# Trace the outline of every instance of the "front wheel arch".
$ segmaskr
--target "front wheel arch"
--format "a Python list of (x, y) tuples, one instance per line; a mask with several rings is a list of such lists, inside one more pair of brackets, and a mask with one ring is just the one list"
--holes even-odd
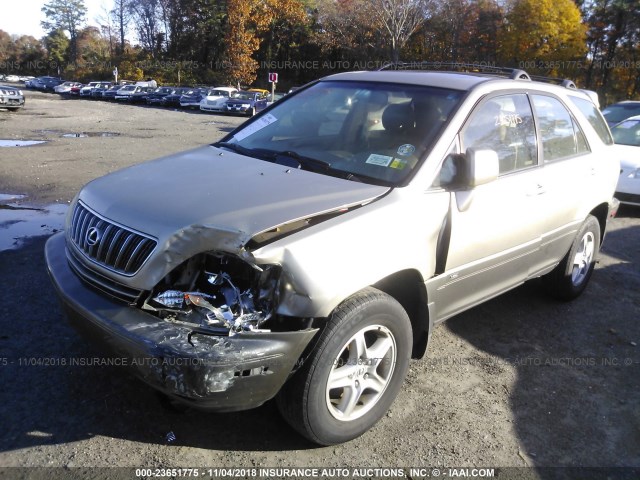
[(286, 421), (303, 436), (318, 444), (329, 445), (345, 442), (361, 435), (374, 425), (386, 412), (400, 390), (409, 365), (412, 342), (411, 327), (407, 314), (397, 301), (378, 289), (368, 287), (344, 300), (333, 312), (317, 340), (312, 351), (301, 367), (286, 383), (276, 397), (279, 410)]
[(422, 275), (416, 270), (404, 270), (395, 273), (377, 282), (372, 286), (389, 295), (399, 302), (408, 315), (411, 322), (413, 337), (412, 358), (419, 359), (425, 355), (433, 328), (433, 319), (429, 316), (427, 290)]

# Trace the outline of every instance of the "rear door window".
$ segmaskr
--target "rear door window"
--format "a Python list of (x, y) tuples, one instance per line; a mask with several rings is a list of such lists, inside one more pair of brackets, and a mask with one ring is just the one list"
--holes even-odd
[(568, 110), (559, 100), (554, 97), (543, 95), (532, 95), (533, 104), (536, 112), (542, 144), (544, 162), (559, 160), (586, 153), (589, 151), (583, 132)]

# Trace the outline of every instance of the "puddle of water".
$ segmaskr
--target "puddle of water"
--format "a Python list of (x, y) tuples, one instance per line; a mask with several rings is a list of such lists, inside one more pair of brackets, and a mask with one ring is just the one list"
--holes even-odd
[(20, 140), (0, 139), (0, 147), (17, 147), (30, 146), (45, 143), (47, 142), (44, 140)]
[[(33, 237), (48, 235), (52, 235), (63, 228), (68, 205), (64, 204), (54, 204), (41, 208), (30, 207), (13, 203), (14, 204), (0, 204), (0, 251), (20, 248), (26, 239)], [(11, 197), (8, 195), (3, 195), (3, 197)]]
[(0, 194), (0, 202), (8, 202), (22, 199), (26, 197), (26, 195), (18, 194), (13, 195), (11, 194)]
[(76, 138), (97, 137), (115, 137), (121, 134), (114, 132), (81, 132), (79, 133), (66, 133), (61, 135), (62, 137), (67, 138)]

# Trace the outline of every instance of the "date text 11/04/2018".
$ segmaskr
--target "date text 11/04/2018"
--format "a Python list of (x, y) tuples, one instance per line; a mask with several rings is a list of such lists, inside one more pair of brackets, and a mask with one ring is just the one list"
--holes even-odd
[(257, 468), (253, 467), (247, 468), (217, 467), (213, 468), (159, 468), (153, 469), (143, 468), (135, 469), (136, 477), (141, 478), (183, 477), (224, 478), (277, 478), (369, 478), (374, 477), (393, 478), (495, 478), (495, 468), (441, 468), (418, 467), (407, 468), (397, 467), (332, 468), (266, 467)]

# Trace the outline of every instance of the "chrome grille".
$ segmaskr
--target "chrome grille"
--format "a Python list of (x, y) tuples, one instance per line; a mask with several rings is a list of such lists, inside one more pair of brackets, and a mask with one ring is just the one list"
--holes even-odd
[(78, 254), (67, 248), (67, 258), (72, 269), (80, 279), (91, 287), (95, 288), (113, 297), (118, 300), (131, 304), (135, 304), (140, 298), (142, 291), (120, 284), (85, 267), (77, 257)]
[(70, 230), (70, 238), (74, 245), (90, 259), (102, 266), (117, 273), (130, 276), (135, 274), (145, 262), (157, 244), (155, 239), (110, 221), (90, 210), (78, 201), (74, 209)]

